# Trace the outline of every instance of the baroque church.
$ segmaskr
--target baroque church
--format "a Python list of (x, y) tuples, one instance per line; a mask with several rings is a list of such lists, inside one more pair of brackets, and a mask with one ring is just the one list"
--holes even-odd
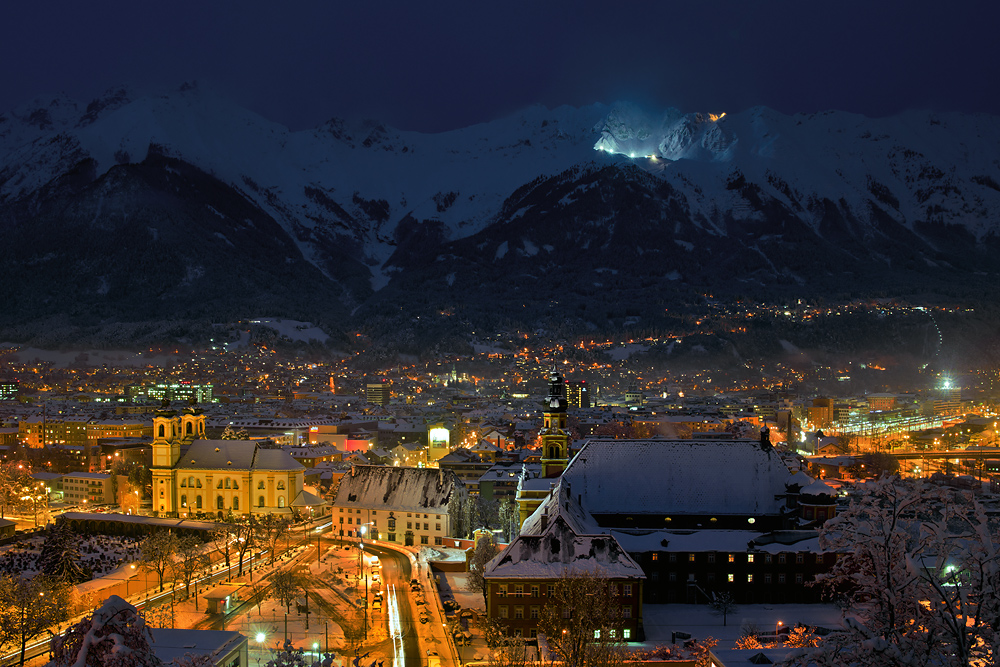
[(231, 512), (235, 515), (278, 513), (291, 514), (295, 511), (310, 513), (322, 512), (325, 505), (322, 499), (304, 489), (305, 468), (283, 449), (264, 449), (252, 440), (205, 440), (205, 415), (199, 409), (189, 408), (180, 412), (165, 410), (156, 412), (153, 419), (152, 464), (153, 516), (188, 518), (206, 514), (221, 519)]
[(541, 440), (541, 466), (524, 466), (519, 479), (516, 498), (519, 510), (520, 526), (538, 508), (554, 487), (558, 479), (568, 464), (570, 456), (570, 436), (567, 430), (567, 401), (565, 396), (563, 379), (553, 366), (549, 373), (549, 393), (543, 402), (543, 425), (539, 432)]

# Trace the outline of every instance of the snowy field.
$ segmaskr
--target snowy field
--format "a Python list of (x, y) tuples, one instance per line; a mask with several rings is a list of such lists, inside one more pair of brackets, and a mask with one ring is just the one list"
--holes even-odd
[(731, 649), (741, 634), (740, 626), (748, 622), (753, 623), (764, 633), (774, 632), (780, 620), (782, 626), (793, 627), (797, 624), (830, 628), (840, 627), (842, 620), (841, 610), (833, 604), (779, 604), (739, 605), (734, 613), (729, 614), (725, 627), (721, 616), (714, 616), (707, 605), (684, 605), (680, 604), (652, 605), (647, 604), (642, 606), (646, 635), (645, 645), (651, 646), (671, 643), (671, 633), (682, 632), (690, 634), (692, 638), (703, 639), (710, 636), (718, 640), (720, 649)]
[[(79, 545), (80, 562), (83, 567), (92, 571), (94, 577), (100, 577), (115, 570), (122, 564), (138, 560), (140, 553), (138, 541), (132, 538), (101, 535), (95, 535), (88, 537), (80, 537)], [(30, 539), (0, 549), (0, 572), (7, 574), (24, 574), (30, 576), (39, 573), (38, 562), (44, 540), (45, 533), (40, 533)]]

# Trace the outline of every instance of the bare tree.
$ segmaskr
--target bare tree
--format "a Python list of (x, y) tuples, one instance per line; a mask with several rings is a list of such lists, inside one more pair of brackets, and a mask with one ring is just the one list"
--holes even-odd
[(735, 612), (737, 608), (735, 600), (732, 594), (728, 592), (713, 593), (711, 602), (708, 604), (711, 614), (723, 617), (724, 627), (727, 625), (727, 619), (728, 615)]
[(271, 579), (272, 589), (274, 597), (282, 604), (286, 606), (286, 611), (290, 611), (290, 605), (298, 596), (302, 589), (301, 583), (299, 579), (294, 573), (287, 571), (282, 571), (275, 574)]
[(242, 517), (231, 525), (233, 530), (233, 534), (236, 541), (235, 546), (238, 554), (239, 560), (238, 576), (242, 576), (244, 559), (248, 551), (252, 554), (257, 542), (259, 538), (257, 519), (251, 514), (246, 517)]
[(556, 582), (554, 592), (541, 611), (539, 629), (548, 638), (549, 646), (557, 658), (567, 667), (592, 667), (621, 665), (625, 658), (623, 638), (621, 634), (622, 616), (621, 605), (612, 591), (612, 582), (593, 573), (579, 573)]
[(235, 538), (233, 526), (228, 523), (217, 523), (215, 528), (210, 532), (210, 543), (215, 552), (220, 554), (223, 558), (227, 572), (227, 578), (231, 581), (231, 563), (230, 556), (233, 546), (233, 542)]
[(524, 637), (511, 634), (506, 632), (505, 628), (496, 622), (484, 617), (480, 624), (487, 647), (491, 649), (488, 660), (490, 667), (524, 667), (527, 663), (527, 646)]
[[(185, 596), (190, 597), (190, 584), (199, 571), (207, 565), (209, 560), (205, 553), (205, 544), (194, 535), (186, 535), (177, 539), (175, 545), (176, 558), (172, 567), (176, 577), (180, 578), (185, 583)], [(198, 600), (195, 596), (195, 609), (198, 610)]]
[(485, 577), (486, 566), (498, 554), (498, 549), (492, 535), (485, 535), (477, 541), (469, 566), (469, 572), (466, 585), (466, 591), (482, 593), (485, 605), (488, 595), (488, 583)]
[(0, 640), (4, 645), (18, 647), (20, 654), (19, 664), (23, 667), (27, 643), (68, 617), (69, 601), (69, 588), (64, 584), (44, 576), (35, 576), (27, 579), (17, 575), (1, 575), (0, 580)]
[(142, 540), (140, 544), (140, 557), (139, 564), (143, 569), (157, 573), (160, 593), (164, 591), (164, 577), (173, 566), (175, 554), (177, 550), (177, 538), (172, 532), (164, 530), (157, 530)]
[(260, 540), (266, 547), (270, 554), (270, 563), (273, 565), (277, 546), (280, 539), (288, 533), (290, 522), (285, 518), (272, 514), (266, 514), (258, 522), (258, 532), (260, 536)]

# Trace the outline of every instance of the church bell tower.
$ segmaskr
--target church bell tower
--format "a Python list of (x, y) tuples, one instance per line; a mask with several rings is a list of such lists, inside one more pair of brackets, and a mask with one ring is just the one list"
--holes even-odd
[(569, 458), (569, 435), (566, 430), (567, 414), (567, 404), (563, 379), (553, 366), (549, 374), (549, 393), (543, 403), (543, 427), (539, 432), (542, 442), (542, 453), (541, 460), (543, 477), (552, 478), (559, 477), (568, 464)]

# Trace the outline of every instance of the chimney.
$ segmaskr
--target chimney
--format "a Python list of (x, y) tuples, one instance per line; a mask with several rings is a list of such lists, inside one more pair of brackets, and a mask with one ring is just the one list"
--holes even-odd
[(548, 523), (547, 508), (543, 513), (541, 517), (541, 529), (543, 532), (546, 528)]

